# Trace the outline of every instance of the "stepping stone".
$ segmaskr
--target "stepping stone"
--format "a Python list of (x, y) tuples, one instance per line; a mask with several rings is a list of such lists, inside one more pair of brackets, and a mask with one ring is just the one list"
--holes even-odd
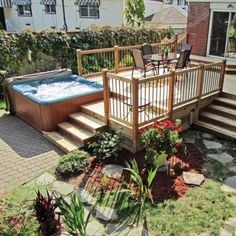
[(212, 139), (214, 138), (214, 136), (208, 133), (203, 133), (202, 136), (203, 138)]
[(86, 236), (101, 236), (105, 235), (105, 229), (103, 225), (99, 222), (96, 220), (92, 220), (94, 221), (89, 222), (86, 229)]
[(98, 207), (96, 210), (96, 218), (106, 221), (114, 221), (118, 219), (117, 210), (109, 207)]
[(233, 233), (236, 228), (236, 217), (232, 218), (230, 218), (226, 221), (221, 229), (221, 233), (222, 232), (220, 235), (233, 235)]
[(233, 177), (230, 177), (225, 180), (223, 185), (221, 186), (221, 190), (226, 193), (236, 193), (236, 176), (231, 176)]
[(195, 142), (196, 136), (193, 132), (189, 131), (185, 132), (184, 132), (182, 136), (185, 143), (192, 144), (196, 143)]
[(77, 192), (80, 196), (81, 201), (84, 203), (86, 203), (90, 205), (95, 205), (95, 204), (97, 201), (97, 199), (92, 196), (88, 191), (82, 188), (79, 188)]
[(110, 164), (108, 166), (107, 164), (103, 170), (103, 174), (107, 176), (108, 177), (116, 179), (120, 179), (122, 175), (123, 169), (123, 167), (118, 165)]
[(203, 142), (203, 143), (207, 149), (219, 149), (223, 147), (222, 144), (214, 141), (209, 141), (204, 139)]
[(70, 194), (74, 191), (74, 186), (71, 184), (69, 184), (65, 182), (59, 181), (55, 181), (52, 186), (52, 191), (59, 193), (61, 195), (66, 196)]
[(55, 180), (56, 182), (56, 178), (54, 176), (47, 172), (44, 172), (44, 173), (29, 183), (31, 186), (32, 184), (39, 185), (47, 185), (52, 184)]
[(183, 178), (185, 183), (188, 184), (200, 186), (203, 182), (205, 179), (205, 177), (201, 174), (192, 173), (188, 172), (183, 172)]
[(109, 223), (111, 224), (107, 224), (106, 229), (106, 233), (110, 236), (126, 236), (130, 230), (129, 226), (125, 223), (119, 224), (120, 223), (116, 224)]
[(236, 173), (236, 166), (233, 166), (229, 168), (229, 171)]
[(217, 161), (224, 165), (233, 161), (233, 157), (227, 153), (225, 151), (224, 153), (218, 154), (207, 154), (208, 157)]

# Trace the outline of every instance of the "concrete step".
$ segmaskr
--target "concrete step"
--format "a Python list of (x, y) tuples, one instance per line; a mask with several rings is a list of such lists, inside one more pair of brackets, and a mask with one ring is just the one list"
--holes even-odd
[(218, 97), (214, 99), (214, 104), (220, 105), (234, 109), (236, 109), (236, 100), (224, 97)]
[(63, 151), (67, 153), (68, 153), (75, 150), (79, 148), (79, 146), (75, 144), (59, 133), (54, 131), (52, 132), (47, 132), (43, 131), (43, 136), (45, 137), (54, 144), (58, 147)]
[(92, 132), (100, 131), (105, 130), (107, 126), (104, 122), (93, 117), (83, 112), (79, 112), (71, 114), (70, 113), (69, 117), (72, 122), (87, 129)]
[(236, 122), (236, 109), (234, 109), (226, 107), (219, 105), (212, 104), (210, 105), (206, 108), (207, 113), (208, 112), (209, 112), (219, 115), (229, 118), (234, 119)]
[(63, 123), (59, 123), (58, 126), (61, 131), (70, 138), (77, 142), (82, 146), (84, 146), (94, 135), (93, 133), (81, 127), (76, 125), (69, 122), (61, 122)]
[(215, 114), (214, 113), (206, 112), (201, 112), (200, 115), (199, 120), (204, 121), (205, 121), (214, 125), (218, 125), (218, 126), (234, 131), (232, 130), (236, 131), (236, 120), (234, 119), (228, 118), (224, 116)]
[(82, 105), (81, 106), (81, 110), (82, 112), (87, 114), (93, 117), (94, 117), (99, 120), (104, 121), (105, 121), (104, 108), (104, 101), (102, 100), (103, 101), (98, 101)]
[(201, 130), (206, 131), (217, 136), (228, 139), (233, 140), (235, 140), (236, 138), (236, 132), (230, 130), (219, 126), (217, 125), (212, 124), (205, 121), (197, 120), (199, 121), (194, 122), (194, 126)]

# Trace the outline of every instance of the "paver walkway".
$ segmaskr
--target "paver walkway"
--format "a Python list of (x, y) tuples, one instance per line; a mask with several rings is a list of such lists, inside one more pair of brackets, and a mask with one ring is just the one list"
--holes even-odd
[(15, 116), (10, 116), (6, 114), (3, 110), (0, 110), (0, 197), (4, 192), (8, 191), (16, 185), (24, 183), (28, 181), (33, 177), (47, 170), (49, 170), (57, 164), (58, 158), (62, 153), (59, 149), (50, 143), (36, 130)]

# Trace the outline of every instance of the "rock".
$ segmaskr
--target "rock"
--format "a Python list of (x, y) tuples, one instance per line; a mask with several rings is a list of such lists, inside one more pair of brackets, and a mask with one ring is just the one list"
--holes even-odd
[(86, 235), (89, 236), (101, 236), (105, 235), (105, 229), (103, 225), (99, 222), (96, 220), (92, 220), (94, 221), (89, 222), (86, 229)]
[(71, 236), (68, 232), (64, 231), (62, 233), (61, 231), (61, 236)]
[(214, 138), (214, 136), (208, 133), (203, 133), (202, 136), (203, 138), (212, 139)]
[(148, 231), (148, 230), (143, 227), (133, 227), (135, 228), (131, 229), (127, 236), (151, 236), (151, 235)]
[(96, 198), (95, 198), (86, 190), (82, 188), (79, 188), (78, 191), (77, 191), (80, 196), (81, 201), (90, 205), (94, 205), (96, 202), (97, 201)]
[(236, 166), (233, 166), (229, 168), (229, 171), (236, 173)]
[(232, 234), (226, 230), (222, 228), (221, 228), (220, 232), (220, 236), (232, 236)]
[(203, 182), (205, 179), (205, 177), (201, 174), (192, 173), (188, 172), (183, 172), (183, 178), (185, 183), (188, 184), (196, 185), (200, 186)]
[(221, 186), (221, 190), (224, 192), (229, 193), (236, 193), (236, 176), (233, 176), (228, 178), (223, 182), (225, 183)]
[(217, 161), (224, 165), (233, 161), (233, 157), (227, 153), (225, 151), (224, 153), (218, 154), (207, 154), (208, 157)]
[(65, 182), (59, 181), (55, 181), (52, 186), (52, 191), (56, 192), (64, 196), (66, 196), (72, 193), (74, 189), (74, 186), (71, 184), (69, 184)]
[(54, 176), (47, 172), (44, 172), (44, 173), (29, 183), (31, 185), (35, 184), (36, 185), (48, 185), (53, 183), (56, 179)]
[(226, 221), (221, 229), (221, 233), (220, 235), (224, 236), (229, 235), (233, 235), (234, 230), (236, 227), (236, 217), (232, 218), (230, 218)]
[(96, 210), (96, 218), (98, 218), (105, 221), (113, 221), (118, 219), (117, 210), (109, 207), (98, 207)]
[(197, 236), (209, 236), (209, 234), (207, 233), (202, 233)]
[(119, 224), (113, 224), (109, 223), (111, 224), (107, 224), (106, 229), (106, 233), (110, 236), (126, 236), (130, 230), (129, 226), (125, 223)]
[(205, 140), (204, 138), (203, 143), (207, 149), (218, 149), (222, 148), (222, 144), (217, 142)]
[(188, 132), (184, 132), (182, 136), (185, 143), (194, 144), (195, 142), (196, 137), (195, 133), (194, 133), (190, 131), (186, 131)]
[(107, 164), (103, 170), (103, 174), (111, 178), (118, 179), (120, 179), (122, 175), (123, 169), (123, 167), (118, 165), (110, 164), (108, 166)]

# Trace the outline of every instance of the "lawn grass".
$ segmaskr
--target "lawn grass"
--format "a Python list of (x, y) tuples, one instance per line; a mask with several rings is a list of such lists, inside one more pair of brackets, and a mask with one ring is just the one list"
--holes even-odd
[(0, 110), (3, 109), (5, 109), (6, 108), (6, 104), (4, 100), (5, 99), (0, 98)]
[(45, 192), (45, 186), (37, 187), (30, 186), (26, 187), (20, 186), (6, 196), (0, 203), (0, 236), (11, 236), (15, 235), (34, 236), (38, 235), (38, 230), (39, 226), (33, 212), (34, 212), (33, 202), (36, 197), (36, 191), (39, 190)]

